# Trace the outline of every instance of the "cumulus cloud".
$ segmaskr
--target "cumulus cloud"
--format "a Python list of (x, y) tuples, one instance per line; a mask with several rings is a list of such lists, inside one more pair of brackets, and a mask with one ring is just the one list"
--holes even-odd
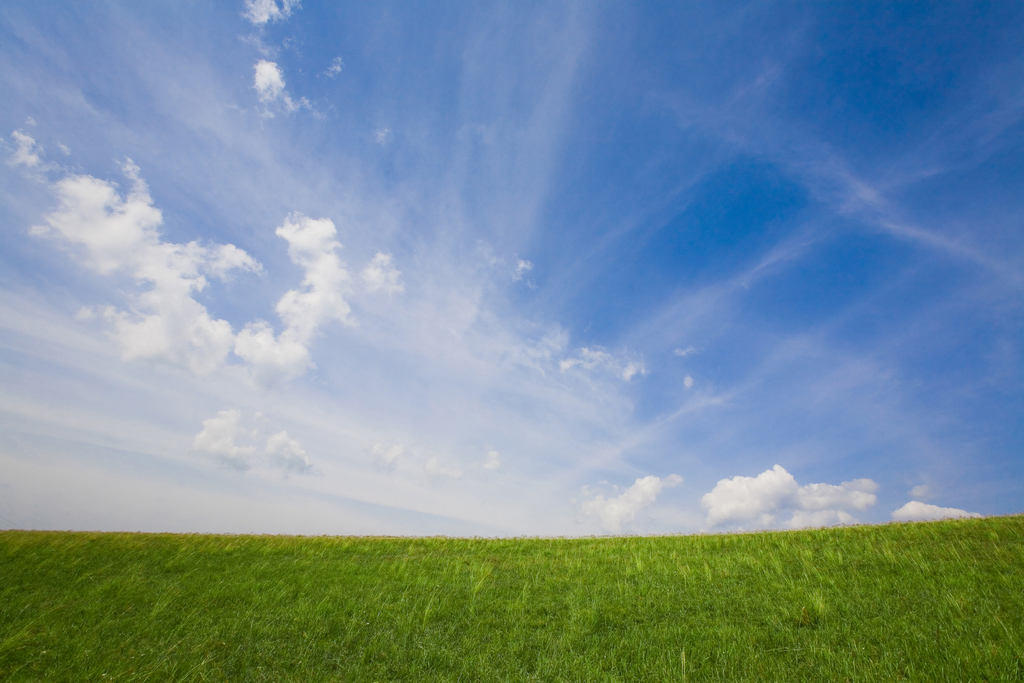
[(620, 533), (624, 525), (634, 520), (638, 511), (654, 503), (658, 494), (664, 489), (676, 486), (682, 482), (682, 478), (674, 474), (663, 479), (655, 476), (649, 476), (637, 479), (634, 484), (617, 497), (606, 499), (601, 495), (583, 503), (581, 507), (585, 514), (597, 517), (605, 531), (612, 534)]
[(692, 376), (686, 375), (683, 382), (685, 388), (689, 389), (693, 386), (694, 382)]
[(225, 464), (241, 471), (247, 470), (255, 464), (254, 455), (256, 450), (254, 446), (240, 446), (235, 442), (241, 438), (249, 438), (249, 434), (241, 426), (241, 411), (232, 409), (220, 411), (215, 417), (203, 421), (203, 429), (195, 436), (192, 449), (212, 455)]
[(610, 372), (628, 383), (636, 375), (647, 375), (648, 371), (642, 361), (617, 358), (600, 347), (586, 348), (578, 348), (574, 356), (561, 360), (558, 365), (562, 373), (575, 368), (586, 370), (598, 369)]
[(276, 63), (266, 60), (259, 60), (254, 67), (254, 87), (257, 91), (260, 102), (270, 102), (276, 100), (283, 94), (285, 86), (282, 72)]
[(245, 471), (257, 465), (263, 464), (289, 472), (302, 474), (312, 472), (313, 463), (297, 440), (290, 438), (285, 430), (267, 437), (262, 459), (256, 455), (257, 448), (253, 445), (241, 445), (238, 441), (252, 441), (257, 435), (256, 431), (249, 432), (242, 427), (242, 415), (239, 409), (220, 410), (215, 417), (203, 421), (203, 427), (193, 440), (192, 449), (212, 456), (220, 462), (240, 471)]
[[(114, 184), (85, 175), (67, 177), (54, 185), (60, 206), (46, 217), (46, 225), (32, 227), (32, 235), (56, 238), (70, 245), (84, 265), (104, 275), (124, 269), (149, 288), (131, 296), (129, 312), (109, 306), (80, 311), (75, 317), (83, 321), (99, 315), (109, 323), (112, 336), (121, 343), (123, 359), (157, 360), (187, 368), (197, 374), (208, 374), (221, 366), (231, 351), (250, 364), (254, 376), (262, 381), (299, 376), (312, 365), (308, 346), (320, 325), (329, 320), (348, 322), (350, 308), (344, 297), (351, 279), (339, 257), (334, 223), (328, 219), (314, 220), (298, 214), (291, 215), (275, 233), (287, 241), (290, 259), (306, 271), (301, 288), (287, 291), (275, 308), (286, 328), (277, 336), (270, 324), (262, 320), (250, 321), (236, 337), (228, 321), (212, 318), (206, 308), (192, 297), (208, 286), (208, 277), (224, 279), (235, 269), (258, 272), (263, 269), (249, 254), (233, 245), (174, 244), (161, 240), (162, 212), (154, 206), (138, 168), (129, 160), (124, 169), (133, 186), (123, 198)], [(390, 262), (379, 263), (381, 287), (392, 291), (401, 284)]]
[(401, 281), (401, 272), (397, 270), (393, 264), (391, 255), (378, 252), (366, 267), (361, 271), (360, 276), (367, 290), (373, 292), (382, 291), (388, 294), (400, 293), (404, 291), (404, 285)]
[(405, 448), (402, 443), (387, 444), (383, 442), (374, 442), (371, 447), (371, 453), (377, 462), (385, 468), (390, 469), (394, 467), (398, 458), (404, 454)]
[(124, 198), (119, 194), (114, 184), (87, 175), (69, 176), (54, 185), (59, 203), (58, 209), (45, 217), (46, 225), (32, 227), (30, 233), (37, 236), (57, 238), (70, 245), (85, 265), (102, 274), (123, 270), (130, 272), (138, 282), (148, 284), (150, 289), (131, 296), (131, 311), (121, 311), (110, 305), (102, 309), (102, 314), (111, 326), (113, 335), (121, 344), (124, 359), (158, 360), (187, 368), (197, 374), (208, 374), (222, 363), (235, 341), (228, 321), (212, 318), (205, 307), (192, 297), (208, 286), (207, 276), (224, 279), (233, 269), (259, 271), (261, 266), (244, 251), (232, 245), (203, 246), (196, 242), (177, 244), (162, 241), (159, 230), (164, 220), (160, 211), (155, 207), (137, 167), (129, 159), (123, 169), (133, 186)]
[(930, 486), (922, 484), (914, 487), (910, 490), (910, 495), (916, 500), (924, 500), (932, 496), (932, 492)]
[(814, 511), (798, 510), (794, 511), (792, 516), (784, 525), (794, 529), (800, 528), (831, 526), (842, 524), (852, 524), (858, 522), (848, 511), (831, 509)]
[(14, 130), (11, 135), (15, 143), (15, 149), (8, 162), (11, 165), (22, 165), (32, 168), (38, 166), (41, 160), (42, 149), (33, 138), (21, 130)]
[(462, 474), (460, 470), (454, 468), (450, 468), (440, 463), (438, 457), (434, 456), (427, 461), (424, 467), (424, 471), (429, 475), (440, 476), (456, 479), (461, 478)]
[(642, 363), (634, 361), (629, 361), (622, 369), (620, 376), (624, 381), (628, 382), (637, 374), (643, 375), (647, 374), (647, 370)]
[(287, 19), (291, 14), (293, 9), (300, 6), (300, 0), (282, 0), (280, 6), (276, 0), (245, 0), (245, 11), (243, 16), (256, 25), (263, 25), (269, 22), (275, 22)]
[(892, 513), (893, 520), (902, 522), (913, 521), (927, 521), (956, 518), (981, 518), (982, 514), (966, 511), (961, 509), (942, 507), (917, 501), (910, 501)]
[(498, 470), (501, 466), (501, 461), (499, 453), (494, 450), (489, 450), (483, 467), (488, 470)]
[(309, 473), (312, 469), (313, 465), (298, 441), (289, 438), (285, 430), (268, 437), (264, 453), (270, 464), (284, 470), (299, 473)]
[[(253, 88), (257, 91), (258, 99), (267, 105), (277, 102), (281, 103), (287, 112), (293, 112), (302, 107), (311, 108), (307, 98), (300, 98), (298, 102), (294, 101), (285, 89), (285, 82), (282, 71), (277, 63), (261, 59), (254, 66), (254, 77)], [(268, 110), (263, 115), (273, 118), (273, 113)]]
[(342, 245), (335, 240), (336, 228), (331, 219), (312, 219), (300, 214), (292, 214), (275, 233), (289, 243), (288, 251), (291, 261), (306, 270), (301, 289), (290, 290), (277, 302), (276, 311), (285, 325), (284, 331), (277, 337), (269, 324), (261, 320), (250, 323), (238, 334), (234, 347), (235, 354), (251, 363), (256, 378), (264, 381), (298, 376), (313, 366), (308, 347), (319, 326), (333, 319), (347, 324), (351, 308), (344, 298), (350, 286), (350, 275), (336, 252)]
[(761, 527), (773, 526), (785, 515), (790, 514), (784, 525), (792, 528), (856, 522), (850, 511), (866, 509), (875, 503), (878, 485), (868, 478), (844, 482), (837, 486), (822, 483), (799, 486), (793, 476), (778, 464), (756, 477), (739, 476), (720, 480), (711, 492), (704, 495), (701, 502), (702, 508), (707, 511), (706, 526), (713, 527), (727, 524), (736, 525), (754, 524)]

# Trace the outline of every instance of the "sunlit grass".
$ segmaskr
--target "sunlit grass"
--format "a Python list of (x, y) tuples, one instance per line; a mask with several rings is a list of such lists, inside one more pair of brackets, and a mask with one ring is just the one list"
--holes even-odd
[(337, 538), (27, 532), (0, 532), (0, 679), (62, 681), (171, 680), (364, 681), (600, 681), (875, 681), (1024, 681), (1024, 516), (987, 519), (739, 535), (562, 539)]

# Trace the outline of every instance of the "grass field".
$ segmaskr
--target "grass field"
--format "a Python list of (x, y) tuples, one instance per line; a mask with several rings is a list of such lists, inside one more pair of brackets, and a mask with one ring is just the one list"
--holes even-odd
[(566, 539), (503, 539), (298, 537), (0, 531), (0, 679), (7, 681), (684, 681), (1024, 681), (1024, 516), (942, 522), (732, 535)]

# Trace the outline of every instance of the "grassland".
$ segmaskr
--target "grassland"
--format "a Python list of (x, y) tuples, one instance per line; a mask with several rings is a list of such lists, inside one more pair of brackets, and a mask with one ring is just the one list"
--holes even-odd
[(736, 535), (567, 539), (501, 539), (298, 537), (36, 532), (0, 532), (0, 679), (7, 681), (849, 681), (1024, 681), (1024, 516), (972, 520)]

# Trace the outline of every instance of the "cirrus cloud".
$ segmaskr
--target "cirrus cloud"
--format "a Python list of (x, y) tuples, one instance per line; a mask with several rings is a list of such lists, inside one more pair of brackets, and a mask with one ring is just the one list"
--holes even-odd
[(564, 373), (575, 368), (586, 370), (602, 370), (610, 373), (628, 383), (637, 375), (647, 375), (648, 371), (642, 361), (620, 357), (616, 357), (599, 346), (578, 348), (574, 356), (559, 361), (559, 370)]

